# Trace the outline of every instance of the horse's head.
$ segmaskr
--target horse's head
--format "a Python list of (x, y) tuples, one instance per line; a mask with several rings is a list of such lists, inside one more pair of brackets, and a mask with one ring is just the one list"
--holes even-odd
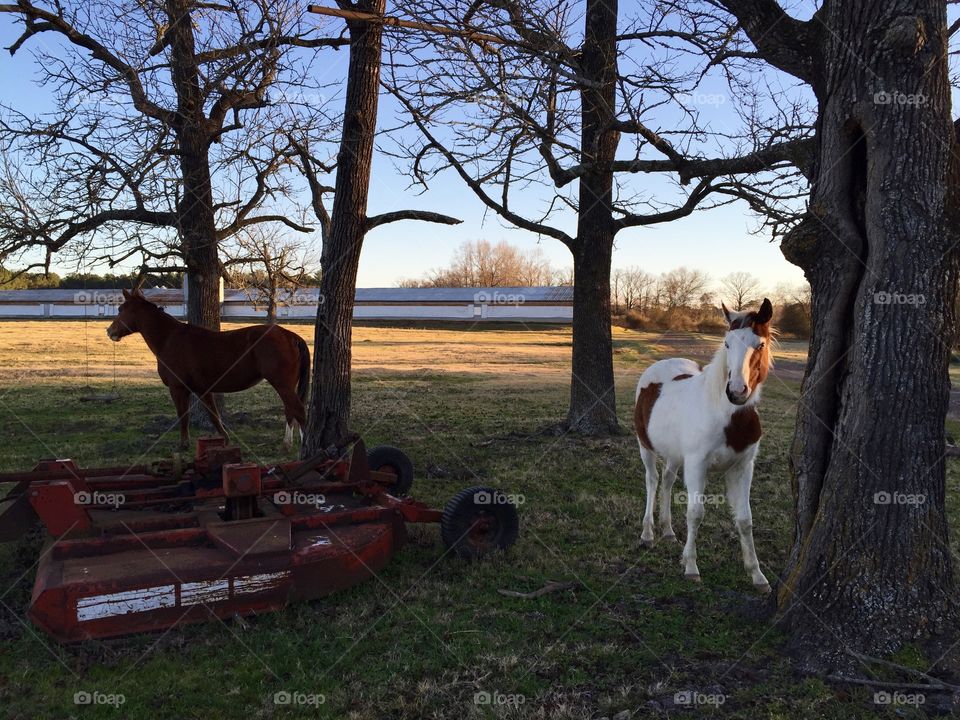
[(732, 312), (722, 304), (723, 312), (729, 327), (724, 339), (727, 372), (726, 395), (730, 402), (736, 405), (744, 405), (755, 391), (765, 381), (771, 362), (771, 323), (773, 308), (770, 300), (765, 298), (757, 311)]
[(150, 308), (156, 307), (146, 299), (139, 288), (132, 291), (122, 290), (124, 301), (119, 307), (117, 317), (105, 331), (111, 340), (118, 342), (124, 337), (141, 331), (140, 323), (143, 312)]

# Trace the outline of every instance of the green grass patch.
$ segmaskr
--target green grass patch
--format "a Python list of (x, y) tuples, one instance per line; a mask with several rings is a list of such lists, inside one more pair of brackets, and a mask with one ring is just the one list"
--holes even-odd
[[(107, 641), (59, 647), (24, 620), (41, 540), (34, 537), (0, 547), (3, 649), (0, 653), (0, 715), (10, 718), (361, 718), (589, 718), (630, 710), (635, 717), (881, 718), (868, 692), (842, 699), (820, 681), (799, 679), (783, 656), (783, 636), (760, 616), (727, 507), (710, 506), (701, 530), (699, 550), (702, 586), (683, 581), (679, 546), (639, 547), (643, 504), (642, 463), (631, 433), (600, 441), (544, 434), (538, 431), (562, 418), (568, 394), (569, 329), (509, 334), (518, 344), (506, 344), (500, 334), (394, 329), (380, 337), (374, 329), (357, 329), (358, 366), (354, 384), (354, 426), (370, 445), (392, 443), (409, 453), (417, 473), (412, 495), (439, 508), (463, 487), (485, 483), (522, 496), (520, 540), (508, 556), (470, 565), (446, 556), (436, 526), (412, 527), (410, 544), (377, 578), (327, 599), (296, 605), (280, 613)], [(135, 464), (172, 455), (177, 441), (172, 404), (143, 353), (119, 384), (120, 399), (108, 404), (82, 402), (83, 386), (109, 390), (111, 377), (0, 375), (0, 470), (29, 469), (40, 457), (71, 457), (83, 465)], [(787, 456), (800, 384), (771, 379), (765, 388), (761, 412), (765, 434), (756, 468), (753, 508), (758, 557), (771, 580), (784, 565), (792, 534)], [(283, 458), (281, 403), (267, 386), (228, 397), (227, 425), (247, 458), (266, 464)], [(620, 421), (630, 429), (634, 386), (643, 368), (663, 354), (645, 334), (616, 332), (616, 364)], [(535, 590), (549, 580), (574, 580), (580, 587), (531, 600), (503, 597), (497, 589)], [(678, 691), (725, 699), (687, 711), (672, 707)], [(74, 704), (78, 691), (125, 696), (122, 706)], [(948, 499), (953, 517), (959, 513), (955, 462), (950, 464)], [(308, 704), (279, 706), (273, 699), (287, 691)], [(682, 536), (684, 508), (675, 505), (673, 522)], [(712, 478), (707, 492), (721, 492), (720, 479)], [(503, 354), (517, 356), (502, 368)]]

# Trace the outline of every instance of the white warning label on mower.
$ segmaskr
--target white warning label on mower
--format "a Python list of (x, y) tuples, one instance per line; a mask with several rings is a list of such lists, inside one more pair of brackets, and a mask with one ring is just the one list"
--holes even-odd
[[(177, 606), (177, 585), (172, 584), (80, 598), (77, 603), (77, 617), (80, 622), (115, 616), (152, 611)], [(230, 600), (232, 583), (232, 596), (254, 594), (274, 589), (290, 577), (290, 570), (206, 581), (179, 583), (181, 607), (211, 604)]]
[(222, 580), (191, 582), (184, 582), (181, 586), (181, 605), (186, 606), (203, 604), (222, 601), (229, 599), (229, 580)]
[(246, 594), (251, 594), (266, 591), (272, 589), (291, 576), (289, 571), (280, 571), (282, 572), (267, 573), (245, 576), (237, 576), (233, 578), (233, 587), (235, 595)]
[(91, 596), (78, 599), (77, 604), (77, 617), (80, 622), (101, 618), (148, 611), (176, 606), (176, 585), (166, 585), (114, 593)]

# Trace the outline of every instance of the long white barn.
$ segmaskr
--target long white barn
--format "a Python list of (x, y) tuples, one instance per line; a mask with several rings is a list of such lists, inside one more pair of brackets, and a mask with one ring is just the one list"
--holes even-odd
[[(425, 320), (470, 322), (571, 323), (573, 311), (573, 287), (514, 287), (510, 288), (363, 288), (356, 291), (354, 313), (355, 320)], [(109, 318), (115, 315), (123, 296), (119, 289), (45, 289), (0, 291), (0, 318), (40, 319), (45, 318)], [(229, 290), (223, 292), (222, 315), (225, 319), (253, 320), (266, 318), (266, 305), (255, 291)], [(318, 288), (306, 288), (282, 295), (278, 309), (278, 320), (308, 320), (315, 317), (320, 299)], [(149, 289), (144, 291), (148, 299), (162, 306), (173, 316), (182, 319), (185, 314), (183, 289)]]

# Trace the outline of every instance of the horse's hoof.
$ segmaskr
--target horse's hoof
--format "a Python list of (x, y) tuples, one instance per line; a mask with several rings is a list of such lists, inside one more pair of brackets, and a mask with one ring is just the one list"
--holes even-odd
[(675, 534), (671, 533), (669, 534), (663, 535), (661, 539), (665, 542), (670, 542), (676, 544), (680, 544)]
[(701, 577), (699, 574), (685, 573), (684, 578), (689, 581), (697, 583), (701, 583)]
[(641, 547), (648, 548), (652, 548), (656, 545), (655, 540), (650, 540), (641, 538), (640, 543)]
[(756, 592), (762, 595), (768, 595), (771, 591), (771, 587), (769, 583), (761, 583), (759, 584), (754, 584), (754, 588)]

